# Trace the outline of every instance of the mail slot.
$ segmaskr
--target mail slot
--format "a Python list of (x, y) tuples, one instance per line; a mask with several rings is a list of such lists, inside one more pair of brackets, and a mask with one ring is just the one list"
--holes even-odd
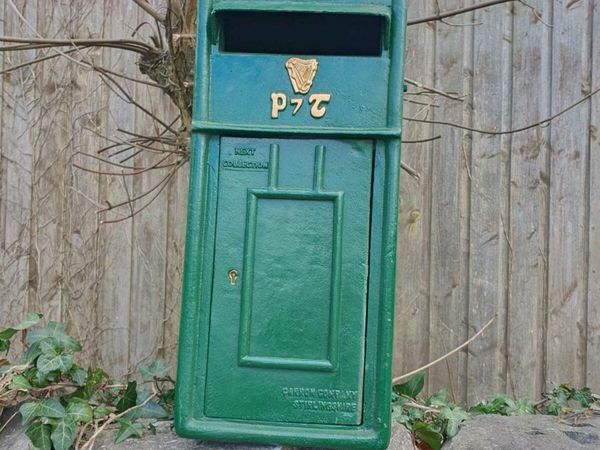
[(399, 164), (400, 160), (405, 16), (405, 0), (337, 1), (220, 0), (199, 2), (194, 119), (176, 406), (176, 431), (188, 438), (229, 442), (365, 449), (387, 448), (390, 435), (392, 350)]

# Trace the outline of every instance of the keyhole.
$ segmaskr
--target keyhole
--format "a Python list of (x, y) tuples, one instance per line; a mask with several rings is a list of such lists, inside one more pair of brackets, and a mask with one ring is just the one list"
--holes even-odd
[(231, 285), (236, 285), (238, 277), (239, 274), (237, 270), (233, 269), (228, 272), (228, 276), (229, 282)]

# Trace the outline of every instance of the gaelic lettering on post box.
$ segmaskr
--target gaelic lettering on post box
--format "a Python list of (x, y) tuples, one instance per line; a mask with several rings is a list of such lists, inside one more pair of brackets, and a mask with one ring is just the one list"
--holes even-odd
[(292, 116), (296, 116), (302, 110), (305, 103), (308, 103), (310, 115), (315, 119), (319, 119), (325, 116), (327, 112), (327, 104), (331, 101), (332, 95), (328, 93), (313, 93), (309, 95), (312, 85), (318, 70), (319, 64), (316, 59), (311, 59), (289, 58), (285, 64), (295, 96), (289, 96), (284, 92), (279, 91), (271, 93), (271, 103), (272, 101), (271, 115), (272, 119), (278, 119), (280, 115), (290, 107)]

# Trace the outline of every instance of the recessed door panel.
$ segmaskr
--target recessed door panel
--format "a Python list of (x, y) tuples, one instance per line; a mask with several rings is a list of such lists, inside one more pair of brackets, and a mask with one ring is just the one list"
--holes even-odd
[(217, 222), (205, 410), (207, 417), (307, 423), (361, 424), (364, 361), (366, 300), (373, 145), (371, 141), (332, 141), (222, 138), (219, 159)]

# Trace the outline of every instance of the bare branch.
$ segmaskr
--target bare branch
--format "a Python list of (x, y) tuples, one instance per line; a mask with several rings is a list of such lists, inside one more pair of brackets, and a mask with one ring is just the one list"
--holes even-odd
[(92, 169), (86, 168), (77, 164), (78, 163), (73, 163), (73, 166), (81, 170), (92, 173), (101, 175), (110, 176), (132, 176), (139, 175), (143, 173), (147, 172), (156, 168), (162, 163), (166, 161), (173, 154), (171, 153), (168, 154), (151, 165), (147, 167), (141, 168), (137, 168), (133, 171), (128, 173), (122, 172), (113, 172), (99, 171)]
[(102, 431), (110, 424), (114, 422), (125, 415), (137, 409), (143, 408), (147, 403), (157, 396), (156, 391), (150, 395), (141, 403), (117, 415), (111, 414), (104, 424), (98, 428), (87, 442), (83, 445), (82, 450), (92, 449), (95, 441), (95, 440)]
[(520, 3), (531, 10), (534, 17), (544, 25), (549, 28), (554, 28), (554, 25), (550, 24), (543, 20), (543, 18), (542, 14), (539, 10), (534, 7), (530, 5), (524, 0), (518, 0), (519, 2)]
[[(17, 43), (21, 44), (38, 45), (44, 47), (62, 47), (67, 46), (90, 47), (108, 47), (121, 48), (132, 51), (145, 54), (149, 52), (155, 53), (157, 49), (143, 41), (130, 39), (52, 39), (27, 37), (27, 38), (7, 36), (0, 36), (0, 42)], [(23, 50), (22, 46), (10, 46), (6, 47), (0, 47), (0, 51), (8, 51)]]
[(411, 20), (408, 21), (407, 25), (410, 26), (435, 21), (439, 21), (447, 18), (477, 10), (505, 3), (519, 1), (517, 0), (491, 0), (479, 4), (461, 8), (454, 10), (441, 13), (427, 17)]
[(109, 206), (95, 212), (98, 214), (110, 211), (126, 205), (132, 205), (137, 201), (147, 196), (153, 192), (157, 189), (179, 169), (182, 164), (183, 163), (177, 162), (181, 165), (175, 167), (168, 172), (166, 176), (161, 179), (158, 183), (144, 192), (133, 198), (129, 198), (126, 200), (119, 203), (113, 205), (109, 203)]
[[(161, 186), (157, 193), (150, 199), (147, 203), (137, 210), (133, 211), (133, 200), (128, 200), (130, 201), (124, 203), (129, 205), (132, 212), (128, 216), (117, 219), (109, 220), (102, 220), (100, 224), (107, 224), (118, 223), (132, 218), (141, 212), (153, 203), (153, 202), (162, 192), (169, 183), (172, 178), (177, 171), (181, 166), (181, 165), (175, 167), (168, 174), (158, 185), (151, 189), (153, 191), (159, 186)], [(141, 195), (146, 195), (151, 192), (149, 191)]]
[(432, 142), (441, 139), (442, 135), (438, 135), (433, 137), (415, 140), (403, 140), (402, 143), (405, 144), (419, 144)]
[(84, 62), (89, 65), (92, 70), (102, 73), (107, 73), (115, 76), (121, 78), (138, 83), (161, 89), (164, 87), (154, 82), (133, 77), (113, 71), (100, 66), (98, 66), (87, 61)]
[(508, 130), (496, 131), (479, 129), (463, 125), (450, 122), (404, 117), (404, 120), (411, 122), (415, 122), (448, 126), (476, 133), (499, 136), (500, 135), (505, 135), (518, 133), (542, 126), (547, 126), (554, 120), (570, 111), (588, 100), (600, 92), (600, 88), (598, 88), (579, 100), (575, 103), (548, 118), (529, 125), (514, 129)]
[(431, 367), (453, 355), (461, 350), (466, 347), (480, 336), (495, 320), (497, 316), (495, 314), (479, 331), (463, 344), (443, 356), (428, 364), (401, 376), (395, 377), (392, 381), (393, 384), (410, 377)]
[[(10, 72), (32, 65), (46, 61), (57, 57), (62, 56), (59, 52), (55, 54), (50, 55), (43, 57), (37, 58), (15, 66), (10, 67), (4, 70), (0, 71), (0, 76)], [(79, 49), (75, 48), (67, 50), (62, 53), (68, 54), (76, 51)]]
[[(101, 75), (101, 77), (105, 83), (112, 91), (126, 102), (135, 106), (143, 112), (152, 118), (161, 125), (175, 134), (176, 132), (167, 124), (146, 108), (136, 101), (133, 98), (117, 81), (108, 74), (103, 72)], [(120, 92), (125, 98), (121, 97)], [(116, 88), (119, 92), (115, 91)]]
[(401, 168), (411, 176), (417, 180), (417, 181), (421, 179), (421, 175), (418, 171), (407, 164), (401, 161)]
[(144, 0), (133, 0), (137, 5), (151, 16), (156, 20), (161, 23), (165, 23), (166, 18), (159, 13), (149, 4)]
[(409, 84), (421, 89), (428, 91), (432, 93), (437, 94), (455, 101), (463, 101), (465, 97), (460, 97), (452, 93), (446, 92), (426, 85), (418, 81), (407, 78), (404, 79), (405, 83)]

